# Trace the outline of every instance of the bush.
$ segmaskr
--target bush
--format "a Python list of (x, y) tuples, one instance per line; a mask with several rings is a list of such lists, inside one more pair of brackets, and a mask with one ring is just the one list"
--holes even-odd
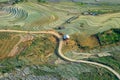
[(45, 0), (38, 0), (38, 2), (42, 2), (45, 3), (47, 1)]

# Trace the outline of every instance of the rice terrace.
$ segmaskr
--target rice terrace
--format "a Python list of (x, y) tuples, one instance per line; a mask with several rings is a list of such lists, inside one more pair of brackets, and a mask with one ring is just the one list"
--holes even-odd
[(120, 0), (0, 0), (0, 80), (120, 80)]

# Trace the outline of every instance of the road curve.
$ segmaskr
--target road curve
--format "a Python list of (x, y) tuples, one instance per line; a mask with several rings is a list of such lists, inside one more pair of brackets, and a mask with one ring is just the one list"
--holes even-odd
[(14, 33), (12, 32), (17, 33), (22, 33), (35, 34), (51, 34), (55, 36), (59, 39), (58, 52), (59, 57), (60, 57), (65, 60), (68, 61), (73, 62), (84, 63), (96, 65), (101, 67), (105, 68), (110, 71), (120, 80), (120, 74), (110, 67), (102, 64), (100, 63), (88, 61), (83, 60), (79, 60), (71, 59), (65, 56), (64, 55), (62, 52), (62, 46), (63, 42), (62, 38), (57, 32), (53, 31), (26, 31), (12, 30), (0, 30), (0, 32), (7, 32)]
[(62, 45), (63, 41), (61, 39), (59, 42), (58, 52), (60, 57), (64, 59), (65, 60), (72, 62), (84, 63), (96, 65), (101, 67), (105, 68), (110, 71), (115, 75), (116, 75), (116, 77), (120, 80), (120, 74), (110, 67), (102, 64), (100, 63), (88, 61), (83, 60), (79, 60), (71, 59), (65, 56), (64, 55), (61, 51), (62, 49)]

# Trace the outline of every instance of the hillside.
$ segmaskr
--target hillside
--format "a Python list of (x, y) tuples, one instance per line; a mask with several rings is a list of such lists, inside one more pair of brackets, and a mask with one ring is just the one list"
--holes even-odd
[(120, 80), (120, 22), (120, 4), (119, 0), (96, 0), (98, 1), (92, 0), (10, 0), (9, 2), (5, 0), (1, 0), (0, 3), (0, 80)]

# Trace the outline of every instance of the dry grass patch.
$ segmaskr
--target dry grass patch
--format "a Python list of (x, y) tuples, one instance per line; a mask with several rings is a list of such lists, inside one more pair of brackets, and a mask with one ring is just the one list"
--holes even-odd
[(82, 35), (79, 37), (81, 37), (80, 41), (80, 45), (84, 47), (94, 48), (95, 47), (99, 45), (98, 41), (97, 40), (94, 36), (86, 36)]
[(77, 44), (74, 40), (66, 40), (68, 41), (64, 41), (63, 48), (62, 49), (63, 53), (73, 50), (74, 50), (78, 49)]
[(76, 41), (76, 42), (80, 48), (80, 45), (82, 47), (95, 48), (93, 47), (99, 46), (99, 44), (97, 40), (94, 36), (90, 36), (84, 33), (80, 34), (73, 34), (72, 37), (73, 40)]

